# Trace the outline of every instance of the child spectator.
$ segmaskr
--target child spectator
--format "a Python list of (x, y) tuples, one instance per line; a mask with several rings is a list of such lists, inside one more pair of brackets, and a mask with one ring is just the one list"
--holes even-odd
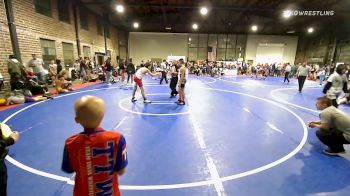
[(59, 74), (55, 82), (55, 86), (57, 93), (66, 93), (70, 91), (71, 91), (75, 90), (72, 88), (72, 83), (69, 81), (65, 80), (65, 75), (63, 74)]
[(105, 104), (103, 100), (97, 97), (87, 95), (78, 99), (74, 106), (76, 115), (75, 120), (78, 123), (84, 128), (84, 131), (68, 138), (65, 143), (62, 165), (62, 170), (69, 173), (76, 172), (74, 191), (74, 196), (87, 195), (108, 195), (119, 196), (120, 194), (118, 182), (118, 176), (123, 175), (128, 164), (126, 152), (126, 143), (124, 137), (120, 133), (113, 131), (106, 131), (100, 127), (105, 111)]

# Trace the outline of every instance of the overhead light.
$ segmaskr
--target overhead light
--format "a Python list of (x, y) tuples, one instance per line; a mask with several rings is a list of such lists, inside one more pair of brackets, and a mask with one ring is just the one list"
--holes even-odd
[(206, 15), (208, 13), (208, 9), (206, 7), (202, 7), (200, 10), (200, 12), (202, 15)]
[(254, 32), (258, 30), (258, 26), (256, 25), (252, 25), (251, 30), (254, 31)]
[(166, 30), (170, 30), (173, 29), (169, 26), (165, 27)]
[(314, 28), (312, 27), (311, 27), (307, 29), (308, 34), (309, 33), (313, 33), (314, 32)]
[(190, 36), (189, 39), (190, 42), (192, 40)]
[(285, 33), (290, 34), (296, 33), (295, 32), (295, 30), (290, 30), (292, 31), (288, 31)]
[(133, 25), (134, 28), (139, 28), (139, 23), (138, 22), (134, 22)]
[(198, 26), (195, 22), (192, 26), (193, 29), (196, 30), (198, 29)]
[(283, 17), (286, 18), (290, 18), (292, 14), (292, 11), (290, 10), (284, 10), (283, 13)]
[(118, 13), (123, 13), (124, 11), (124, 6), (122, 5), (118, 5), (117, 4), (116, 9)]

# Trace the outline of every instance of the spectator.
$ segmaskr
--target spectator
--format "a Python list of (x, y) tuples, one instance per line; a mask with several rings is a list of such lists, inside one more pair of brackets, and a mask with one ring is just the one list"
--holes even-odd
[(57, 64), (56, 65), (54, 60), (51, 60), (49, 66), (49, 74), (51, 78), (53, 85), (55, 85), (54, 83), (56, 79), (58, 72), (59, 74)]
[(15, 59), (14, 55), (9, 55), (9, 59), (7, 62), (8, 72), (10, 76), (10, 80), (11, 90), (18, 89), (20, 89), (22, 85), (18, 85), (21, 81), (23, 85), (24, 81), (25, 83), (25, 67), (16, 59)]
[(135, 74), (136, 70), (135, 71), (135, 66), (132, 62), (132, 60), (130, 57), (129, 63), (130, 64), (128, 64), (126, 69), (127, 69), (128, 78), (127, 79), (127, 83), (129, 83), (129, 79), (131, 79), (130, 81), (132, 84), (133, 80), (133, 75)]
[(118, 180), (118, 176), (123, 175), (124, 174), (128, 163), (126, 151), (126, 143), (124, 137), (120, 133), (113, 131), (106, 131), (100, 127), (105, 111), (105, 104), (103, 100), (97, 97), (87, 95), (78, 99), (74, 106), (75, 110), (75, 121), (81, 125), (84, 129), (84, 131), (68, 138), (65, 143), (62, 165), (62, 170), (69, 173), (76, 172), (74, 191), (74, 196), (89, 195), (120, 195)]
[(305, 62), (303, 65), (298, 67), (297, 71), (297, 75), (299, 87), (299, 93), (301, 93), (305, 82), (307, 75), (308, 77), (309, 71), (309, 67), (306, 66), (307, 63)]
[(43, 69), (44, 64), (43, 60), (39, 58), (36, 57), (36, 54), (32, 54), (32, 59), (28, 62), (28, 66), (32, 68), (34, 73), (37, 77), (39, 83), (44, 84), (46, 83), (45, 78), (44, 67)]
[(347, 79), (345, 74), (347, 70), (346, 66), (343, 64), (339, 65), (338, 66), (335, 72), (329, 76), (329, 77), (325, 86), (324, 87), (323, 92), (326, 96), (332, 100), (332, 105), (336, 107), (338, 107), (337, 99), (343, 91), (346, 93), (347, 93)]
[(345, 153), (345, 148), (344, 150), (343, 144), (350, 144), (350, 120), (349, 116), (332, 105), (332, 103), (330, 99), (326, 97), (318, 97), (317, 100), (316, 106), (318, 110), (321, 110), (320, 117), (320, 121), (313, 121), (308, 123), (308, 126), (312, 128), (320, 128), (316, 131), (316, 135), (320, 140), (320, 141), (330, 148), (323, 151), (325, 154), (332, 155), (338, 155), (338, 153)]
[(105, 63), (106, 73), (106, 81), (107, 85), (111, 85), (111, 77), (113, 77), (112, 74), (113, 68), (110, 61), (112, 60), (110, 59), (112, 58), (108, 57)]
[(1, 129), (0, 127), (0, 195), (2, 196), (6, 196), (7, 194), (7, 169), (5, 163), (5, 157), (7, 156), (9, 149), (8, 151), (8, 146), (12, 145), (19, 140), (19, 133), (16, 131), (12, 133), (9, 137), (5, 138)]
[(69, 81), (65, 80), (65, 75), (63, 74), (59, 74), (57, 77), (56, 82), (55, 80), (56, 85), (55, 86), (57, 93), (66, 93), (70, 91), (71, 91), (75, 90), (72, 87), (72, 83)]

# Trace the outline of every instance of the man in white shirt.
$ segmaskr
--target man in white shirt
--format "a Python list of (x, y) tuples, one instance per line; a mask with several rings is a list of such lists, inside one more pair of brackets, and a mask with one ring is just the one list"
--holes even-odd
[(341, 94), (344, 90), (344, 94), (348, 92), (347, 85), (347, 79), (345, 74), (347, 69), (347, 68), (343, 63), (342, 65), (338, 65), (335, 72), (328, 77), (327, 82), (323, 90), (323, 92), (328, 98), (332, 100), (332, 105), (336, 107), (338, 107), (337, 99)]
[(36, 57), (36, 54), (32, 54), (32, 59), (28, 62), (28, 66), (32, 68), (34, 73), (37, 77), (39, 83), (45, 84), (46, 83), (45, 79), (45, 75), (43, 66), (44, 64), (43, 60)]
[(289, 63), (288, 62), (285, 68), (285, 74), (284, 83), (287, 79), (288, 83), (290, 82), (289, 79), (289, 75), (291, 71), (291, 67)]

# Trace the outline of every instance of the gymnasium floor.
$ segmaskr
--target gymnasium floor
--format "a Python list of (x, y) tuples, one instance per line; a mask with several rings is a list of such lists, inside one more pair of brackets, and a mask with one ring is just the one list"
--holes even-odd
[[(9, 177), (8, 196), (72, 195), (74, 177), (60, 170), (64, 142), (67, 137), (82, 130), (74, 121), (73, 104), (78, 97), (88, 94), (98, 96), (106, 100), (107, 110), (102, 124), (105, 129), (116, 129), (126, 136), (129, 163), (126, 174), (120, 178), (120, 187), (123, 195), (179, 196), (228, 195), (350, 195), (350, 146), (345, 146), (349, 152), (341, 157), (332, 157), (322, 154), (324, 147), (316, 138), (314, 129), (307, 128), (305, 123), (312, 120), (318, 120), (318, 113), (315, 109), (315, 99), (321, 95), (322, 88), (315, 82), (307, 81), (302, 94), (297, 92), (297, 80), (292, 80), (290, 84), (283, 83), (283, 78), (268, 78), (264, 81), (252, 79), (248, 77), (229, 77), (215, 78), (190, 76), (186, 90), (188, 103), (184, 106), (179, 106), (173, 103), (177, 99), (169, 99), (169, 85), (159, 85), (157, 81), (146, 76), (144, 81), (149, 99), (156, 102), (144, 106), (141, 99), (134, 104), (130, 102), (131, 90), (121, 89), (117, 83), (111, 86), (99, 84), (81, 89), (45, 102), (24, 105), (1, 112), (0, 119), (22, 133), (19, 142), (11, 147), (7, 162)], [(350, 107), (342, 106), (340, 108), (350, 114)]]

